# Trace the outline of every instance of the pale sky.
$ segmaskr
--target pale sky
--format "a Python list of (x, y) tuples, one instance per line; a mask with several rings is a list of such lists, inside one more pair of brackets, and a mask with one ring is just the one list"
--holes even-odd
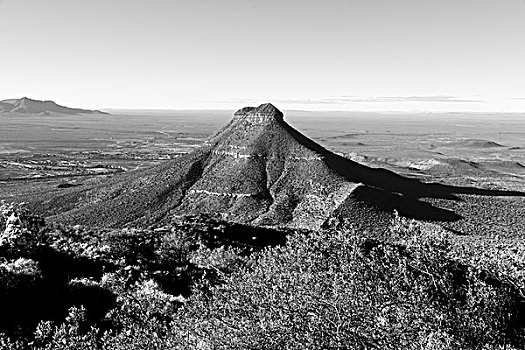
[(219, 0), (0, 0), (0, 99), (27, 97), (49, 99), (68, 106), (90, 108), (149, 108), (174, 109), (235, 108), (261, 102), (272, 102), (283, 109), (399, 111), (492, 111), (525, 112), (525, 0)]

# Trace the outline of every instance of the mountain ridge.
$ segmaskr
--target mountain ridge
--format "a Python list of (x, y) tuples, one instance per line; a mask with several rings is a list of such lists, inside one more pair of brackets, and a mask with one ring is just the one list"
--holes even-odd
[(58, 104), (50, 100), (37, 100), (26, 97), (23, 97), (18, 99), (8, 99), (0, 101), (0, 112), (20, 113), (29, 114), (51, 114), (55, 113), (76, 115), (77, 114), (110, 114), (99, 110), (94, 110), (74, 108), (66, 107)]

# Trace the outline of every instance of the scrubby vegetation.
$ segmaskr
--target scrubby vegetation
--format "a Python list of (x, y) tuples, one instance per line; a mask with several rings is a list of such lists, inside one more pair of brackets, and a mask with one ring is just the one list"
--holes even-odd
[(327, 229), (322, 231), (289, 233), (285, 243), (283, 232), (257, 229), (214, 221), (209, 218), (185, 219), (163, 228), (151, 229), (96, 230), (78, 226), (46, 225), (42, 220), (33, 217), (20, 206), (2, 203), (0, 223), (4, 228), (9, 217), (10, 227), (0, 236), (0, 300), (2, 311), (0, 322), (0, 347), (7, 349), (228, 349), (484, 349), (522, 348), (525, 337), (525, 301), (520, 280), (499, 266), (482, 267), (474, 259), (471, 263), (456, 257), (449, 236), (437, 227), (396, 217), (385, 237), (390, 237), (388, 242), (364, 237), (356, 230), (349, 228)]

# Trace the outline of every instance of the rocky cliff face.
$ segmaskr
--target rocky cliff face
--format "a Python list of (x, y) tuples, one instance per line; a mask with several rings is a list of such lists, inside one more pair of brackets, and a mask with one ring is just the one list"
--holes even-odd
[(260, 125), (266, 123), (270, 123), (276, 121), (283, 122), (283, 113), (270, 103), (268, 103), (258, 106), (260, 107), (245, 107), (241, 109), (234, 113), (234, 120), (247, 120), (252, 123)]

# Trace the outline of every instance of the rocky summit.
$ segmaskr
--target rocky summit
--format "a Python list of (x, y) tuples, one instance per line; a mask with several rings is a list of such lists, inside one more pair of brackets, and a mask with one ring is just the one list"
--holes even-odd
[(40, 194), (33, 207), (56, 221), (101, 226), (147, 226), (169, 221), (173, 216), (188, 214), (212, 214), (223, 220), (257, 225), (296, 228), (319, 228), (326, 223), (346, 219), (357, 226), (376, 227), (387, 222), (395, 209), (406, 216), (422, 219), (451, 221), (459, 218), (453, 212), (437, 208), (418, 199), (424, 197), (455, 198), (453, 189), (443, 185), (421, 183), (415, 180), (405, 178), (386, 170), (369, 168), (328, 151), (287, 124), (281, 111), (271, 104), (264, 104), (257, 107), (246, 107), (235, 112), (233, 119), (219, 131), (207, 139), (203, 146), (190, 153), (147, 170), (133, 171), (107, 179), (95, 180), (74, 188), (56, 189), (50, 193)]

